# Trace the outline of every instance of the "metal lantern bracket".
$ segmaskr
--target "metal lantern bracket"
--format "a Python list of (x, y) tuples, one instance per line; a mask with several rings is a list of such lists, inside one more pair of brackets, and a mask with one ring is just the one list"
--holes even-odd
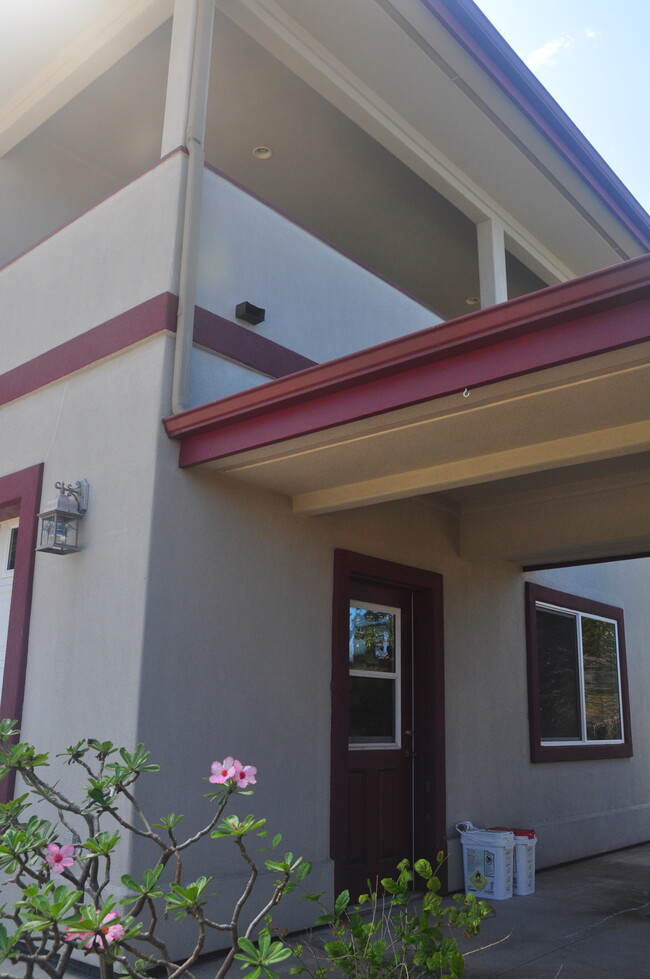
[(75, 500), (78, 513), (81, 515), (86, 514), (88, 506), (89, 486), (88, 480), (84, 479), (79, 479), (74, 485), (61, 482), (55, 483), (55, 488), (62, 494), (69, 496)]

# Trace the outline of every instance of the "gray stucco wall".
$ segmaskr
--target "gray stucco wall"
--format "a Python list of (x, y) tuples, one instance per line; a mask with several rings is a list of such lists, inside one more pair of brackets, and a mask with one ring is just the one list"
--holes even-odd
[[(198, 816), (210, 761), (230, 753), (259, 768), (259, 781), (250, 810), (269, 817), (272, 831), (284, 832), (287, 847), (315, 861), (314, 888), (331, 885), (329, 853), (331, 607), (333, 551), (339, 547), (442, 573), (444, 579), (447, 737), (447, 808), (451, 886), (462, 884), (460, 849), (454, 829), (456, 821), (469, 818), (477, 825), (530, 825), (538, 829), (537, 866), (549, 865), (648, 839), (650, 826), (647, 792), (646, 706), (650, 684), (645, 658), (649, 637), (646, 616), (648, 562), (636, 561), (526, 575), (510, 563), (467, 563), (458, 558), (456, 513), (423, 500), (407, 501), (316, 517), (293, 514), (288, 500), (208, 471), (179, 471), (176, 445), (162, 442), (154, 506), (154, 525), (164, 525), (174, 513), (173, 531), (152, 541), (138, 734), (174, 774), (172, 796), (166, 806)], [(633, 759), (534, 765), (529, 761), (524, 596), (525, 578), (625, 608), (635, 754)], [(291, 929), (308, 922), (310, 908), (296, 905), (279, 919)], [(226, 863), (227, 872), (237, 874), (236, 864)]]
[[(538, 867), (648, 839), (647, 736), (650, 671), (646, 670), (648, 562), (637, 561), (526, 575), (510, 563), (463, 562), (458, 556), (458, 516), (452, 509), (418, 499), (315, 517), (294, 514), (287, 499), (206, 470), (185, 472), (178, 469), (178, 446), (166, 438), (160, 419), (166, 412), (173, 339), (161, 336), (5, 408), (0, 443), (8, 472), (45, 461), (43, 500), (49, 499), (55, 479), (89, 478), (92, 499), (84, 525), (86, 550), (71, 559), (38, 554), (34, 586), (24, 724), (26, 735), (54, 752), (90, 733), (129, 744), (144, 740), (164, 773), (143, 783), (140, 797), (153, 817), (172, 811), (186, 814), (188, 830), (197, 827), (211, 810), (203, 798), (211, 761), (230, 753), (259, 768), (259, 782), (252, 800), (239, 800), (240, 811), (268, 817), (270, 831), (284, 833), (283, 846), (314, 861), (313, 890), (331, 888), (332, 868), (329, 857), (331, 609), (333, 549), (343, 548), (442, 573), (445, 605), (447, 814), (451, 886), (461, 885), (459, 844), (452, 828), (460, 818), (479, 825), (529, 825), (538, 829)], [(633, 759), (536, 765), (529, 762), (524, 614), (525, 578), (625, 608), (634, 752)], [(228, 856), (228, 844), (208, 842), (187, 869), (217, 875), (225, 909), (241, 884), (240, 865)], [(310, 923), (314, 908), (296, 900), (278, 910), (277, 923), (293, 929)], [(121, 859), (137, 870), (152, 861), (139, 845)]]

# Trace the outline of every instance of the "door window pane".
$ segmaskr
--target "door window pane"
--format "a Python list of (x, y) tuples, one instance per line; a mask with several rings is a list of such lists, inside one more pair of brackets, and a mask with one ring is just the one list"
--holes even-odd
[(350, 603), (349, 623), (349, 745), (355, 747), (398, 747), (400, 703), (400, 654), (401, 610), (396, 608), (358, 601)]
[(350, 632), (349, 647), (350, 669), (360, 671), (395, 672), (395, 613), (387, 610), (375, 609), (356, 606), (350, 606)]
[(11, 528), (8, 553), (7, 566), (6, 565), (8, 571), (13, 571), (15, 567), (15, 559), (17, 543), (18, 527)]
[(351, 676), (349, 690), (350, 705), (349, 718), (349, 736), (350, 744), (382, 744), (395, 742), (395, 681), (391, 679)]

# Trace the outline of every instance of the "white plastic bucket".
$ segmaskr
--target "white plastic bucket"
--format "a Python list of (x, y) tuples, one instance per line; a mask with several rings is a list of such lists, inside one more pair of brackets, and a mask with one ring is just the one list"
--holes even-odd
[(479, 897), (494, 900), (504, 900), (513, 896), (513, 854), (515, 838), (511, 831), (492, 831), (476, 829), (468, 822), (456, 824), (460, 834), (463, 856), (465, 891)]
[(514, 845), (513, 888), (513, 894), (519, 896), (535, 893), (535, 848), (537, 840), (534, 830), (514, 829)]

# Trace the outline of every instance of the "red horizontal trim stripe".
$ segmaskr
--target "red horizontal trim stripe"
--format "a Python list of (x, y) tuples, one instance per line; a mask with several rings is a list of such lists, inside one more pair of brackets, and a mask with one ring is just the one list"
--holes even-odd
[(131, 345), (162, 330), (176, 331), (176, 319), (177, 297), (169, 293), (163, 293), (59, 345), (3, 374), (0, 378), (0, 405), (5, 404)]
[(181, 466), (192, 465), (435, 398), (470, 387), (489, 383), (650, 339), (650, 255), (627, 263), (416, 333), (191, 410), (165, 420), (168, 435), (185, 440), (181, 452)]
[(201, 307), (196, 307), (194, 322), (194, 342), (246, 366), (275, 378), (281, 377), (315, 365), (316, 362), (268, 338), (220, 316)]
[[(0, 376), (0, 406), (25, 395), (161, 331), (176, 332), (178, 298), (170, 293), (163, 293), (49, 350)], [(197, 306), (195, 311), (194, 342), (271, 377), (280, 377), (313, 366), (315, 362), (279, 344)]]

